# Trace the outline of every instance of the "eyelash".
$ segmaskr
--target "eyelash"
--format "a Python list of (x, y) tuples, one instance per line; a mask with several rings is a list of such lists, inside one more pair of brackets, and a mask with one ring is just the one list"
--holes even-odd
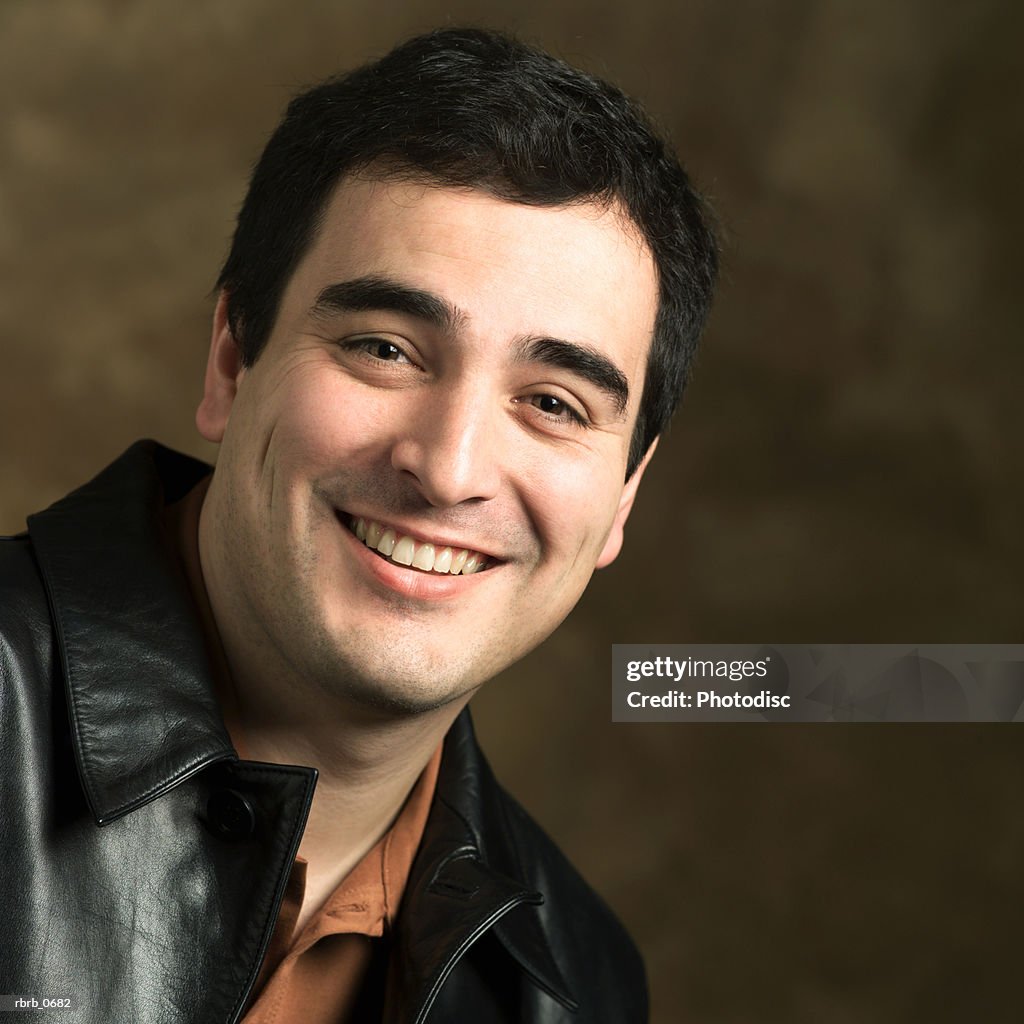
[[(575, 427), (587, 429), (591, 426), (589, 419), (568, 402), (554, 395), (546, 393), (540, 393), (513, 400), (518, 404), (528, 403), (546, 419), (558, 423), (568, 423)], [(349, 340), (341, 346), (347, 351), (361, 352), (376, 363), (405, 361), (412, 365), (416, 365), (399, 345), (381, 338), (371, 336)], [(560, 415), (541, 409), (535, 402), (544, 399), (549, 399), (559, 404), (564, 411), (564, 415)], [(387, 346), (402, 359), (390, 359), (376, 354), (372, 349)]]

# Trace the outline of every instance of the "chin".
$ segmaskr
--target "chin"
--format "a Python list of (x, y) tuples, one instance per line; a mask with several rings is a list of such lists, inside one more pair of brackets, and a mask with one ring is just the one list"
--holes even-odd
[(471, 689), (448, 689), (439, 687), (435, 684), (431, 686), (419, 686), (411, 682), (405, 685), (397, 684), (393, 677), (386, 681), (362, 680), (354, 685), (349, 685), (341, 696), (349, 703), (366, 710), (391, 718), (411, 717), (439, 710), (467, 696)]
[(481, 685), (475, 679), (467, 679), (460, 670), (469, 666), (454, 665), (448, 660), (431, 656), (423, 650), (412, 652), (397, 646), (386, 652), (377, 652), (377, 656), (355, 660), (350, 657), (335, 659), (331, 665), (321, 662), (319, 676), (323, 681), (323, 690), (337, 698), (342, 704), (388, 717), (406, 717), (438, 710), (467, 697)]

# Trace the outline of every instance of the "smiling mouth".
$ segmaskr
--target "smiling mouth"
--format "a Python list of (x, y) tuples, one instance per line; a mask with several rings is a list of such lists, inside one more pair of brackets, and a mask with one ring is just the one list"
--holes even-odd
[(363, 544), (380, 557), (397, 565), (427, 573), (439, 575), (470, 575), (489, 569), (494, 563), (485, 555), (470, 549), (438, 545), (405, 535), (379, 522), (345, 514), (342, 519), (349, 529)]

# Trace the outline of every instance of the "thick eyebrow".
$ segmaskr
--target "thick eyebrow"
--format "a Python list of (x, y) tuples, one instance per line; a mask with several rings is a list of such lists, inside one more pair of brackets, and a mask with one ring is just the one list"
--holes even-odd
[(312, 317), (325, 318), (338, 313), (365, 311), (389, 311), (407, 315), (423, 321), (441, 330), (454, 333), (464, 319), (464, 314), (454, 306), (436, 294), (410, 286), (386, 277), (371, 275), (327, 286), (318, 295), (310, 311)]
[(580, 344), (552, 338), (528, 338), (519, 343), (516, 359), (521, 362), (537, 362), (567, 370), (596, 386), (614, 402), (617, 411), (621, 416), (628, 406), (629, 388), (626, 376), (613, 362), (596, 349)]

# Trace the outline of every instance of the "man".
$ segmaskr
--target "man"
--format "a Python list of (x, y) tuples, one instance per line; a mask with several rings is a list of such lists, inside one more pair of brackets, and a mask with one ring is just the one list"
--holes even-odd
[(39, 515), (0, 551), (4, 851), (0, 895), (8, 930), (0, 945), (0, 991), (77, 1000), (73, 1021), (473, 1021), (643, 1021), (647, 1016), (642, 964), (620, 925), (523, 811), (496, 785), (475, 743), (465, 705), (482, 684), (544, 639), (574, 605), (595, 569), (612, 562), (655, 439), (677, 403), (715, 279), (715, 245), (701, 203), (675, 160), (619, 91), (496, 33), (447, 30), (413, 40), (378, 62), (296, 98), (256, 167), (221, 278), (198, 430), (221, 447), (215, 471), (150, 443), (135, 446), (91, 483)]

